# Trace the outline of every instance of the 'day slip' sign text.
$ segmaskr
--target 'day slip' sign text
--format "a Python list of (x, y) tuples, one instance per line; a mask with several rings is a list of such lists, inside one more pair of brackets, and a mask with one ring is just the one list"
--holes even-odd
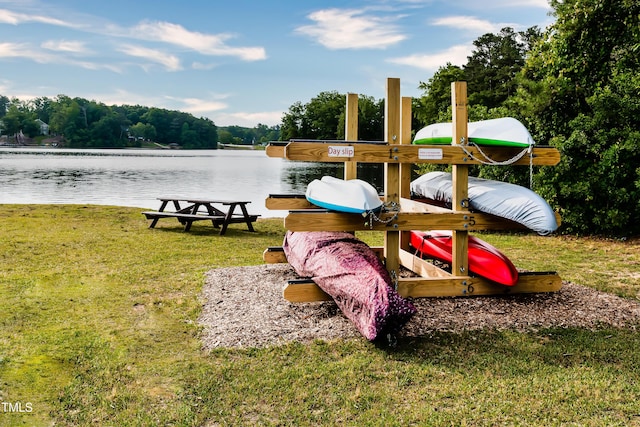
[(354, 155), (355, 150), (353, 146), (328, 146), (328, 157), (353, 157)]

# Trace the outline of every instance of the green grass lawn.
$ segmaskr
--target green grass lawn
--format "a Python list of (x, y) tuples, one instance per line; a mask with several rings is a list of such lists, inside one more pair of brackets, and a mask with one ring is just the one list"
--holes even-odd
[[(115, 426), (319, 425), (487, 425), (589, 426), (640, 425), (640, 336), (635, 330), (550, 329), (527, 333), (485, 331), (461, 334), (439, 333), (420, 338), (402, 340), (393, 350), (358, 339), (283, 345), (262, 349), (220, 349), (208, 354), (201, 349), (197, 320), (202, 302), (199, 296), (207, 269), (261, 264), (263, 249), (281, 244), (284, 232), (280, 219), (258, 220), (255, 233), (248, 232), (242, 224), (232, 225), (225, 236), (218, 236), (210, 225), (196, 223), (188, 234), (176, 223), (164, 220), (152, 231), (138, 209), (110, 207), (0, 205), (0, 426), (100, 425)], [(505, 251), (519, 267), (534, 270), (557, 270), (564, 279), (637, 300), (640, 289), (640, 243), (636, 240), (623, 241), (568, 237), (541, 237), (533, 235), (485, 234), (481, 237)], [(383, 237), (378, 233), (361, 234), (370, 244), (379, 244)]]

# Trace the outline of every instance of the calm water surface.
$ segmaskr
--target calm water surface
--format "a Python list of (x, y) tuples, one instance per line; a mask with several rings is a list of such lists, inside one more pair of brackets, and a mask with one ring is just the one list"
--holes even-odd
[[(0, 204), (91, 204), (125, 206), (152, 209), (159, 207), (158, 196), (175, 194), (183, 196), (250, 200), (249, 212), (267, 217), (283, 217), (287, 212), (266, 210), (264, 200), (270, 194), (304, 193), (308, 182), (324, 175), (342, 176), (342, 164), (296, 162), (267, 157), (264, 151), (218, 150), (88, 150), (33, 148), (0, 148)], [(378, 165), (367, 165), (358, 175), (380, 189), (382, 185), (382, 168)]]

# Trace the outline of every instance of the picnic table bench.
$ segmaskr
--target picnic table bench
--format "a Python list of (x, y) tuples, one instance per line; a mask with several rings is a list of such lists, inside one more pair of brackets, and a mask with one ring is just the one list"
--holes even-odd
[[(161, 201), (160, 208), (156, 211), (146, 211), (141, 213), (148, 219), (152, 220), (149, 227), (153, 229), (161, 218), (177, 218), (180, 223), (184, 225), (184, 231), (189, 231), (193, 221), (210, 220), (215, 228), (220, 228), (219, 235), (224, 235), (229, 224), (236, 223), (246, 223), (249, 231), (253, 232), (254, 230), (252, 223), (256, 221), (259, 215), (249, 215), (246, 206), (250, 201), (244, 201), (209, 199), (204, 199), (180, 196), (166, 196), (156, 198)], [(171, 202), (176, 211), (165, 211), (165, 209)], [(235, 213), (236, 207), (240, 207), (240, 213)], [(213, 205), (222, 205), (222, 207), (217, 207)], [(186, 202), (186, 206), (182, 205)]]

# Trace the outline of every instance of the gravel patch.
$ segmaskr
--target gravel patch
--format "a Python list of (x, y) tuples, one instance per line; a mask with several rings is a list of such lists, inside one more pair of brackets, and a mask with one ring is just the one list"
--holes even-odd
[[(256, 266), (213, 269), (207, 273), (203, 294), (203, 310), (199, 322), (203, 329), (203, 345), (209, 350), (219, 347), (261, 347), (294, 341), (307, 342), (317, 339), (326, 340), (361, 337), (355, 328), (333, 302), (293, 303), (283, 300), (282, 289), (288, 280), (299, 278), (288, 264), (267, 264)], [(565, 281), (561, 290), (555, 293), (463, 298), (420, 298), (413, 300), (418, 312), (404, 327), (401, 336), (424, 336), (437, 331), (458, 332), (483, 329), (529, 331), (550, 327), (575, 327), (593, 329), (605, 326), (620, 328), (637, 328), (640, 324), (640, 302), (622, 298)]]

